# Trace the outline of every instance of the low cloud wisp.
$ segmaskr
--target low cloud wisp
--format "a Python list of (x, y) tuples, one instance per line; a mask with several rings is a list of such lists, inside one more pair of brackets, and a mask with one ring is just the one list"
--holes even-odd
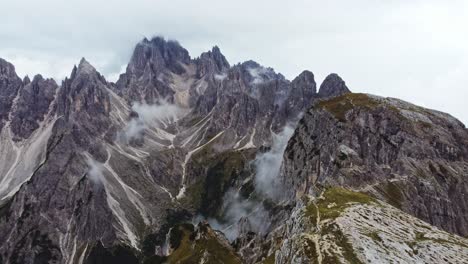
[(287, 146), (289, 140), (294, 132), (294, 128), (290, 126), (286, 126), (283, 131), (278, 134), (273, 134), (273, 143), (271, 149), (267, 152), (258, 154), (254, 162), (256, 174), (255, 177), (255, 184), (256, 190), (271, 199), (276, 199), (278, 191), (278, 183), (277, 181), (280, 170), (282, 163), (283, 158), (283, 154)]
[[(224, 195), (222, 208), (223, 212), (223, 219), (209, 219), (207, 220), (213, 228), (222, 231), (230, 241), (234, 241), (239, 235), (245, 231), (252, 231), (259, 234), (265, 234), (269, 228), (270, 216), (263, 203), (265, 199), (276, 201), (279, 197), (278, 194), (281, 189), (278, 180), (284, 152), (288, 142), (294, 132), (294, 128), (288, 125), (278, 134), (274, 134), (271, 149), (264, 153), (257, 154), (256, 158), (253, 162), (255, 173), (253, 180), (256, 195), (251, 195), (252, 198), (244, 199), (237, 189), (231, 189)], [(195, 221), (196, 222), (204, 218), (198, 217)]]
[(88, 155), (86, 155), (86, 162), (88, 166), (88, 170), (87, 175), (88, 177), (95, 185), (100, 186), (102, 185), (104, 181), (104, 177), (103, 172), (104, 168), (102, 164), (96, 161)]
[(150, 105), (145, 103), (134, 102), (132, 106), (132, 111), (136, 113), (137, 117), (132, 118), (121, 132), (117, 136), (117, 140), (121, 142), (128, 143), (129, 141), (142, 138), (145, 129), (150, 128), (167, 128), (168, 125), (175, 122), (186, 113), (186, 110), (174, 104), (170, 103), (166, 100), (160, 100), (155, 104)]

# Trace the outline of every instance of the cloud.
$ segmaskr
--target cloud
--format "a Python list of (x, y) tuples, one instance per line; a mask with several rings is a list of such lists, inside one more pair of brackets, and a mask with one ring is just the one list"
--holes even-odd
[(226, 79), (227, 78), (227, 74), (225, 73), (221, 73), (223, 74), (215, 74), (214, 76), (215, 80), (220, 81), (222, 81)]
[(102, 164), (94, 160), (91, 156), (87, 155), (86, 156), (86, 162), (88, 166), (88, 170), (87, 175), (90, 180), (97, 186), (98, 186), (102, 185), (104, 181), (104, 177), (103, 172), (104, 168)]
[[(263, 205), (263, 200), (268, 199), (277, 200), (277, 194), (281, 191), (277, 181), (279, 174), (284, 152), (288, 142), (294, 131), (293, 127), (288, 125), (278, 134), (274, 135), (271, 149), (264, 153), (259, 153), (253, 163), (255, 168), (254, 183), (255, 191), (256, 195), (252, 195), (253, 198), (247, 199), (241, 196), (237, 189), (231, 189), (227, 191), (223, 198), (222, 212), (223, 212), (221, 219), (217, 219), (211, 218), (207, 220), (213, 228), (222, 231), (227, 238), (232, 242), (237, 238), (242, 231), (252, 231), (258, 234), (265, 234), (268, 230), (270, 222), (270, 215)], [(194, 221), (195, 224), (204, 218), (198, 215)]]
[(132, 106), (132, 110), (136, 112), (142, 122), (148, 125), (155, 125), (157, 126), (162, 125), (166, 125), (174, 122), (178, 120), (179, 117), (185, 113), (185, 110), (178, 106), (170, 103), (163, 99), (161, 99), (155, 104), (151, 105), (144, 103), (135, 102)]
[(283, 131), (278, 134), (273, 134), (273, 143), (271, 149), (267, 152), (258, 154), (254, 162), (256, 172), (255, 177), (255, 183), (256, 191), (261, 193), (265, 196), (271, 199), (276, 199), (276, 196), (279, 192), (277, 180), (279, 174), (283, 159), (283, 155), (286, 148), (289, 140), (294, 132), (294, 127), (290, 126), (286, 126)]
[(252, 78), (252, 84), (260, 84), (266, 81), (264, 80), (269, 78), (268, 77), (267, 74), (271, 72), (271, 70), (263, 67), (261, 66), (253, 68), (248, 68), (247, 70), (251, 76)]
[(117, 140), (120, 142), (127, 143), (131, 141), (136, 139), (140, 139), (143, 135), (144, 129), (147, 127), (141, 119), (137, 118), (132, 118), (125, 127), (123, 131), (118, 133), (117, 136)]
[(463, 96), (446, 96), (466, 93), (464, 76), (457, 75), (449, 77), (451, 82), (426, 90), (426, 83), (435, 84), (438, 79), (457, 71), (467, 72), (465, 60), (468, 50), (468, 2), (463, 0), (445, 1), (428, 0), (424, 1), (377, 1), (367, 0), (345, 1), (341, 0), (321, 1), (314, 0), (270, 1), (224, 1), (206, 0), (202, 2), (177, 0), (166, 1), (137, 0), (133, 1), (113, 0), (112, 12), (101, 12), (109, 8), (109, 2), (102, 0), (63, 1), (59, 0), (19, 0), (2, 3), (2, 22), (0, 26), (0, 57), (18, 62), (17, 68), (21, 75), (41, 73), (45, 76), (63, 78), (84, 55), (105, 76), (115, 78), (130, 58), (134, 45), (145, 36), (161, 35), (178, 40), (195, 57), (217, 44), (232, 64), (252, 59), (275, 69), (291, 79), (307, 68), (313, 72), (319, 82), (330, 72), (338, 72), (354, 91), (365, 92), (423, 102), (428, 106), (451, 113), (468, 123), (468, 113), (465, 109)]
[[(266, 233), (269, 221), (268, 218), (268, 213), (260, 201), (246, 199), (240, 196), (240, 194), (235, 190), (232, 189), (227, 191), (223, 199), (223, 215), (221, 220), (213, 218), (206, 219), (215, 230), (223, 232), (227, 239), (232, 242), (240, 235), (241, 229), (247, 229), (262, 234)], [(198, 216), (194, 221), (195, 225), (202, 220), (204, 220), (202, 216)]]
[(135, 102), (132, 105), (132, 111), (138, 114), (138, 117), (132, 118), (121, 132), (117, 136), (117, 140), (121, 142), (127, 143), (132, 140), (142, 138), (145, 129), (150, 127), (155, 128), (166, 128), (169, 124), (173, 123), (186, 113), (187, 110), (182, 108), (163, 99), (160, 99), (156, 104), (148, 105), (150, 104)]

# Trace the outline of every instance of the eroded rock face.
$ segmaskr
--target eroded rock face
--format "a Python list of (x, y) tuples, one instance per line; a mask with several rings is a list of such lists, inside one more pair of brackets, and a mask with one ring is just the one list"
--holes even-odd
[(44, 121), (47, 115), (50, 111), (54, 111), (51, 106), (52, 102), (54, 99), (58, 86), (53, 79), (45, 79), (40, 75), (36, 75), (30, 83), (28, 78), (23, 82), (24, 86), (19, 90), (19, 97), (16, 103), (16, 108), (12, 118), (11, 127), (12, 130), (18, 140), (29, 138), (34, 131), (39, 127), (41, 122)]
[(151, 104), (156, 102), (158, 99), (163, 98), (173, 103), (174, 92), (167, 83), (168, 77), (171, 73), (180, 75), (186, 72), (186, 65), (190, 63), (191, 59), (187, 51), (174, 41), (165, 41), (163, 38), (157, 37), (150, 40), (145, 39), (138, 43), (134, 51), (125, 73), (121, 75), (116, 85), (118, 92), (128, 99), (131, 102), (136, 101), (140, 102), (143, 101)]
[(80, 62), (78, 66), (74, 68), (69, 79), (65, 80), (59, 93), (57, 115), (62, 116), (67, 121), (71, 123), (76, 127), (80, 127), (90, 136), (97, 136), (106, 133), (111, 125), (111, 121), (109, 117), (111, 109), (110, 100), (107, 83), (103, 76), (99, 74), (93, 66), (83, 58)]
[(227, 71), (230, 67), (229, 63), (221, 52), (218, 46), (214, 46), (211, 51), (206, 52), (202, 53), (196, 61), (197, 65), (197, 76), (200, 78), (206, 75), (211, 76), (209, 75), (219, 74), (215, 76), (212, 76), (218, 79), (223, 79), (221, 78), (226, 77), (222, 74)]
[[(231, 67), (217, 47), (193, 60), (183, 48), (175, 42), (156, 38), (138, 43), (126, 72), (115, 85), (109, 82), (84, 58), (58, 88), (53, 80), (36, 75), (31, 82), (28, 77), (22, 81), (17, 77), (12, 65), (5, 62), (2, 69), (2, 101), (2, 124), (8, 124), (9, 130), (2, 134), (1, 169), (2, 174), (0, 235), (7, 238), (0, 246), (0, 254), (4, 263), (31, 263), (42, 260), (57, 263), (94, 262), (102, 256), (112, 260), (112, 254), (139, 261), (154, 255), (157, 247), (163, 247), (165, 236), (173, 225), (189, 219), (197, 214), (202, 206), (207, 208), (204, 212), (219, 210), (223, 195), (253, 158), (257, 147), (268, 143), (273, 131), (277, 131), (307, 107), (316, 93), (313, 75), (307, 72), (292, 83), (270, 69), (251, 61)], [(209, 150), (211, 159), (209, 167), (204, 167), (205, 154)], [(241, 152), (232, 159), (232, 153), (242, 148)], [(133, 253), (142, 250), (143, 255)], [(210, 198), (203, 198), (205, 192)]]
[(465, 236), (468, 235), (467, 203), (464, 197), (468, 190), (467, 175), (468, 131), (461, 122), (446, 114), (422, 108), (396, 99), (384, 98), (362, 94), (348, 94), (329, 100), (320, 102), (307, 112), (299, 124), (286, 150), (283, 169), (284, 181), (291, 197), (307, 193), (314, 193), (314, 186), (329, 185), (347, 186), (369, 192), (401, 209), (445, 230)]
[(87, 178), (88, 168), (83, 153), (87, 152), (104, 161), (106, 154), (101, 147), (103, 139), (95, 137), (107, 127), (105, 122), (98, 125), (99, 118), (106, 115), (106, 98), (102, 81), (93, 68), (83, 59), (78, 68), (74, 69), (71, 78), (66, 80), (57, 98), (57, 112), (54, 119), (52, 131), (47, 141), (45, 158), (32, 174), (29, 181), (25, 183), (8, 203), (8, 208), (1, 223), (1, 236), (9, 239), (0, 248), (1, 253), (9, 263), (27, 263), (37, 261), (50, 261), (57, 263), (71, 261), (76, 257), (73, 248), (83, 253), (87, 241), (100, 241), (109, 247), (117, 237), (112, 227), (113, 215), (106, 201), (106, 190)]
[(0, 132), (1, 132), (6, 121), (8, 120), (9, 114), (18, 91), (22, 85), (22, 81), (16, 74), (14, 66), (10, 63), (0, 58)]

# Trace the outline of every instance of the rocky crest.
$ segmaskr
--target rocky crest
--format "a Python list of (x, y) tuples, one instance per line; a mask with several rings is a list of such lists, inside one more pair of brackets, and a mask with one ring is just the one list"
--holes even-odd
[(319, 186), (336, 185), (349, 187), (367, 192), (413, 215), (445, 230), (464, 236), (468, 235), (466, 213), (468, 209), (464, 196), (468, 189), (464, 176), (467, 175), (468, 131), (462, 123), (447, 114), (419, 107), (403, 101), (391, 98), (384, 98), (363, 94), (349, 94), (320, 102), (307, 112), (299, 124), (285, 152), (284, 169), (284, 180), (291, 196), (299, 196), (304, 193), (315, 193), (315, 189)]

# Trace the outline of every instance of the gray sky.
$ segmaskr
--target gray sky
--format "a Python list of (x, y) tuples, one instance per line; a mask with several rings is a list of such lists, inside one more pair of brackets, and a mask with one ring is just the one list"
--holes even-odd
[(238, 0), (234, 1), (210, 0), (189, 1), (173, 0), (134, 0), (130, 1), (78, 0), (1, 0), (2, 22), (0, 26), (0, 56), (14, 63), (20, 75), (40, 73), (45, 76), (60, 79), (69, 75), (73, 66), (84, 56), (102, 73), (111, 80), (115, 79), (128, 61), (134, 45), (145, 36), (162, 35), (168, 38), (177, 40), (195, 57), (217, 44), (231, 64), (250, 59), (271, 67), (291, 80), (304, 69), (313, 71), (319, 84), (329, 72), (337, 72), (354, 92), (364, 92), (401, 98), (423, 106), (448, 112), (468, 124), (468, 110), (465, 106), (468, 94), (468, 1), (460, 0), (445, 1), (427, 0), (362, 0), (322, 1), (306, 0), (270, 1)]

